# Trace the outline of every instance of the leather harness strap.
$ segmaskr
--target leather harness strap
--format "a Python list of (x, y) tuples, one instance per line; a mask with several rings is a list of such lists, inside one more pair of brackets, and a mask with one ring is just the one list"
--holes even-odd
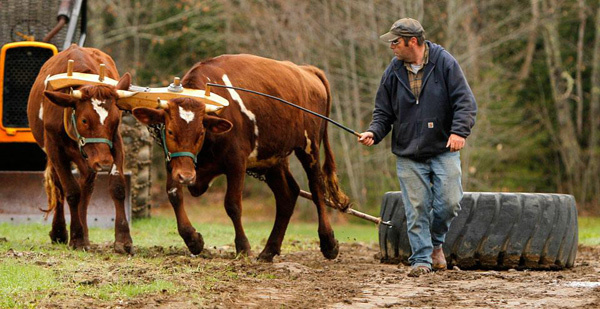
[(172, 158), (179, 157), (191, 157), (195, 165), (197, 162), (197, 155), (190, 152), (180, 152), (170, 153), (168, 149), (166, 143), (165, 129), (164, 124), (163, 124), (161, 128), (161, 136), (165, 158), (166, 162), (170, 162)]
[(104, 143), (108, 145), (111, 150), (113, 147), (113, 143), (111, 140), (103, 138), (87, 138), (80, 135), (76, 127), (76, 123), (75, 108), (64, 108), (63, 118), (63, 122), (65, 130), (68, 136), (74, 141), (76, 141), (81, 154), (85, 158), (87, 158), (87, 155), (83, 148), (86, 144), (93, 143)]
[(70, 138), (74, 141), (77, 141), (77, 138), (72, 131), (72, 127), (70, 126), (71, 122), (70, 120), (70, 116), (73, 112), (73, 108), (64, 108), (63, 119), (64, 127), (65, 131), (69, 137)]

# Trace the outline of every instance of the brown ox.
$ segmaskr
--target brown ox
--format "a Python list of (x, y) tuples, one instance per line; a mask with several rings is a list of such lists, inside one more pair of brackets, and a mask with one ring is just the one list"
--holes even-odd
[[(280, 251), (281, 245), (300, 190), (289, 169), (288, 156), (294, 152), (306, 171), (312, 196), (318, 212), (320, 245), (323, 255), (329, 259), (336, 258), (339, 250), (325, 207), (325, 194), (336, 201), (346, 205), (348, 199), (338, 188), (333, 157), (327, 137), (327, 123), (321, 119), (270, 99), (243, 92), (213, 88), (214, 92), (230, 100), (230, 105), (220, 114), (221, 118), (205, 114), (205, 104), (193, 100), (179, 99), (170, 101), (166, 110), (139, 108), (133, 110), (134, 116), (145, 124), (164, 124), (167, 148), (170, 153), (184, 152), (197, 154), (197, 165), (190, 156), (173, 156), (168, 165), (167, 193), (176, 215), (179, 233), (192, 253), (197, 254), (201, 252), (204, 244), (202, 237), (191, 224), (184, 209), (182, 186), (186, 185), (193, 196), (198, 196), (204, 193), (217, 175), (226, 174), (227, 188), (224, 204), (226, 211), (234, 224), (236, 253), (250, 254), (251, 248), (242, 226), (242, 191), (246, 170), (263, 175), (276, 200), (276, 217), (273, 229), (265, 247), (258, 258), (270, 262)], [(292, 63), (272, 60), (250, 55), (224, 55), (195, 65), (182, 79), (182, 85), (187, 88), (203, 89), (208, 82), (237, 86), (274, 95), (324, 115), (328, 115), (331, 101), (328, 82), (323, 72), (313, 66), (298, 66)], [(319, 150), (322, 140), (325, 147), (325, 161), (322, 172), (319, 161)]]
[[(44, 64), (31, 90), (28, 105), (28, 119), (33, 135), (40, 147), (45, 150), (48, 160), (45, 175), (45, 185), (49, 203), (48, 211), (55, 210), (50, 237), (53, 242), (66, 243), (69, 238), (66, 229), (63, 204), (65, 197), (69, 206), (71, 217), (69, 246), (84, 249), (89, 247), (89, 242), (86, 213), (97, 171), (110, 171), (109, 184), (116, 211), (114, 248), (118, 253), (132, 252), (132, 242), (124, 209), (125, 181), (123, 174), (123, 145), (118, 129), (121, 115), (116, 103), (118, 97), (116, 89), (128, 89), (130, 82), (130, 74), (125, 74), (117, 86), (83, 86), (71, 96), (67, 91), (45, 91), (45, 80), (48, 76), (66, 72), (68, 59), (74, 59), (74, 72), (98, 74), (100, 64), (106, 64), (106, 77), (118, 79), (119, 75), (114, 62), (111, 57), (96, 49), (79, 47), (73, 44), (70, 48), (54, 56)], [(77, 181), (71, 170), (71, 162), (77, 166), (80, 176)], [(77, 139), (78, 134), (89, 141), (80, 148)], [(75, 128), (71, 121), (74, 114)]]

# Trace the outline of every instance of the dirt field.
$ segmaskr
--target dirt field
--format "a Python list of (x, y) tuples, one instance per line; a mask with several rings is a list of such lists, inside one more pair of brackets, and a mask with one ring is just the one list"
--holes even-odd
[[(260, 263), (250, 258), (237, 258), (214, 248), (197, 257), (190, 256), (182, 249), (155, 247), (143, 250), (129, 263), (112, 263), (87, 269), (82, 268), (70, 274), (64, 274), (66, 280), (71, 280), (81, 286), (94, 286), (99, 289), (120, 277), (135, 283), (160, 279), (177, 282), (178, 292), (165, 291), (127, 300), (100, 301), (96, 298), (77, 297), (68, 290), (63, 290), (42, 300), (37, 306), (42, 308), (73, 307), (145, 308), (149, 307), (172, 308), (196, 307), (225, 308), (434, 308), (600, 308), (600, 247), (580, 247), (575, 269), (561, 271), (470, 271), (452, 270), (431, 274), (418, 278), (406, 277), (408, 268), (382, 264), (374, 258), (377, 248), (356, 244), (342, 244), (340, 257), (333, 261), (326, 261), (315, 248), (279, 256), (273, 264)], [(47, 259), (34, 253), (7, 252), (6, 255), (14, 254), (16, 259), (26, 259), (43, 266)], [(104, 246), (94, 246), (92, 250), (100, 254), (111, 250)], [(162, 258), (151, 261), (156, 255)], [(229, 252), (231, 248), (221, 248)]]
[(598, 260), (600, 248), (582, 248), (579, 262), (573, 270), (557, 272), (536, 272), (510, 271), (506, 272), (484, 271), (465, 271), (455, 270), (432, 274), (417, 279), (406, 277), (408, 267), (399, 268), (393, 265), (383, 265), (373, 258), (376, 249), (355, 244), (343, 246), (340, 258), (331, 262), (324, 261), (317, 252), (302, 252), (284, 256), (272, 265), (242, 263), (238, 265), (240, 272), (275, 273), (277, 279), (263, 280), (248, 278), (231, 286), (225, 283), (219, 288), (225, 299), (220, 299), (225, 307), (233, 306), (272, 307), (288, 306), (293, 308), (304, 307), (361, 308), (426, 307), (458, 308), (481, 307), (514, 307), (529, 308), (600, 307), (600, 264)]

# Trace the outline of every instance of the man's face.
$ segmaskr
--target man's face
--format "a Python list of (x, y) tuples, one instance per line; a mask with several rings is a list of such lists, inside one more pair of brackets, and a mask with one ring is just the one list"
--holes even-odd
[(393, 51), (398, 60), (405, 61), (409, 60), (410, 54), (409, 52), (410, 50), (411, 41), (407, 42), (409, 46), (405, 46), (405, 44), (404, 40), (400, 37), (395, 40), (391, 42), (390, 43), (390, 47)]

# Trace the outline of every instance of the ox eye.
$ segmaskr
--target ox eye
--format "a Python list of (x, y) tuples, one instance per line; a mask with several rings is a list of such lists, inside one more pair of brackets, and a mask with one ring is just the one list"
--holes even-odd
[(167, 130), (167, 132), (169, 135), (173, 135), (173, 132), (171, 130)]
[(83, 120), (82, 118), (82, 123), (85, 124), (87, 124), (87, 120), (84, 118)]

